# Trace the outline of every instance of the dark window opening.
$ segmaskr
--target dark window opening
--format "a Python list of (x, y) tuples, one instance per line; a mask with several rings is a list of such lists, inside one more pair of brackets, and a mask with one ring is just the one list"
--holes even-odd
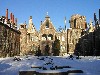
[(50, 34), (47, 36), (51, 39), (49, 40), (53, 40), (53, 36), (54, 35)]
[(49, 21), (47, 20), (46, 24), (46, 28), (49, 28)]

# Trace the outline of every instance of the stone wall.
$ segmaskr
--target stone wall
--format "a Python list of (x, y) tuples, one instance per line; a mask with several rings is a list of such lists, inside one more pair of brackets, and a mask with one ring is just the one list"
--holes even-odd
[(4, 57), (9, 56), (19, 55), (20, 51), (20, 31), (17, 30), (10, 27), (6, 24), (0, 22), (0, 57)]
[(68, 44), (67, 42), (68, 47), (67, 50), (68, 48), (68, 53), (72, 54), (71, 53), (73, 54), (77, 43), (78, 43), (80, 37), (81, 39), (81, 34), (82, 30), (80, 29), (75, 29), (77, 28), (74, 29), (70, 28), (72, 29), (68, 29), (67, 31), (68, 39), (67, 37), (68, 41), (67, 40)]

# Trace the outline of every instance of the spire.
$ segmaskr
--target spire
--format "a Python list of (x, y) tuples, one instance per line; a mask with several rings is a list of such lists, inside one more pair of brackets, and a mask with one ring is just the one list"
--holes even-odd
[(49, 19), (47, 18), (51, 19), (50, 18), (48, 15), (48, 11), (46, 14), (46, 17), (44, 18)]
[(32, 19), (32, 16), (30, 16), (30, 19)]
[(64, 19), (65, 27), (65, 31), (66, 29), (66, 16)]
[(29, 25), (33, 25), (32, 18), (32, 16), (30, 16), (29, 21)]
[(48, 13), (47, 11), (47, 15), (48, 17)]
[(36, 31), (32, 21), (32, 16), (30, 16), (29, 19), (28, 31), (28, 33), (32, 33)]
[(89, 32), (93, 32), (94, 30), (93, 23), (92, 25), (92, 20), (90, 20)]

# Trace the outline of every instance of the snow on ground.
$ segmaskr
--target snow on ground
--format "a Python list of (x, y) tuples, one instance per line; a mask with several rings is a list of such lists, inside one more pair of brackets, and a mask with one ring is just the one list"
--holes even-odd
[[(100, 57), (91, 57), (93, 56), (85, 57), (81, 57), (81, 59), (75, 59), (75, 58), (72, 60), (68, 58), (70, 57), (65, 56), (59, 57), (61, 56), (55, 57), (57, 56), (50, 56), (52, 57), (48, 56), (47, 59), (46, 56), (42, 56), (38, 58), (40, 58), (44, 57), (45, 59), (41, 60), (37, 58), (39, 57), (35, 56), (20, 56), (21, 60), (22, 61), (13, 61), (14, 57), (0, 58), (0, 75), (18, 75), (19, 73), (19, 71), (26, 70), (36, 70), (41, 72), (41, 70), (37, 69), (39, 70), (30, 67), (35, 66), (46, 66), (44, 65), (47, 61), (48, 62), (51, 60), (48, 58), (52, 58), (53, 60), (54, 65), (61, 66), (70, 66), (72, 67), (68, 69), (76, 69), (83, 70), (84, 73), (82, 74), (75, 74), (71, 73), (70, 75), (100, 75)], [(64, 71), (64, 69), (62, 70), (52, 70), (52, 72), (58, 71), (61, 72), (59, 71)], [(50, 70), (45, 71), (47, 72), (49, 71), (50, 73)], [(69, 68), (65, 69), (66, 70)], [(49, 66), (51, 66), (50, 64)]]

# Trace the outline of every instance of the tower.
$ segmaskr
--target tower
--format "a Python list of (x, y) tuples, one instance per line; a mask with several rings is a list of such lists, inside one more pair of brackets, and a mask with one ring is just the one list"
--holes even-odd
[(26, 24), (24, 23), (25, 24), (21, 24), (19, 30), (21, 32), (20, 39), (20, 54), (22, 55), (27, 53), (27, 33)]
[(87, 27), (86, 21), (86, 17), (84, 16), (82, 16), (78, 14), (74, 15), (71, 16), (70, 24), (70, 28), (77, 28), (86, 29)]
[(89, 34), (91, 32), (94, 32), (94, 28), (91, 20), (90, 21), (89, 30)]
[(72, 53), (72, 55), (75, 51), (76, 46), (81, 36), (82, 35), (84, 35), (81, 33), (85, 32), (86, 28), (87, 28), (86, 17), (84, 16), (82, 16), (78, 14), (74, 15), (71, 16), (70, 25), (70, 29), (66, 30), (68, 31), (67, 34), (67, 39), (68, 39), (67, 43), (68, 49), (68, 53)]
[(32, 20), (32, 16), (30, 16), (29, 21), (28, 29), (28, 33), (34, 33), (36, 30), (33, 24)]

